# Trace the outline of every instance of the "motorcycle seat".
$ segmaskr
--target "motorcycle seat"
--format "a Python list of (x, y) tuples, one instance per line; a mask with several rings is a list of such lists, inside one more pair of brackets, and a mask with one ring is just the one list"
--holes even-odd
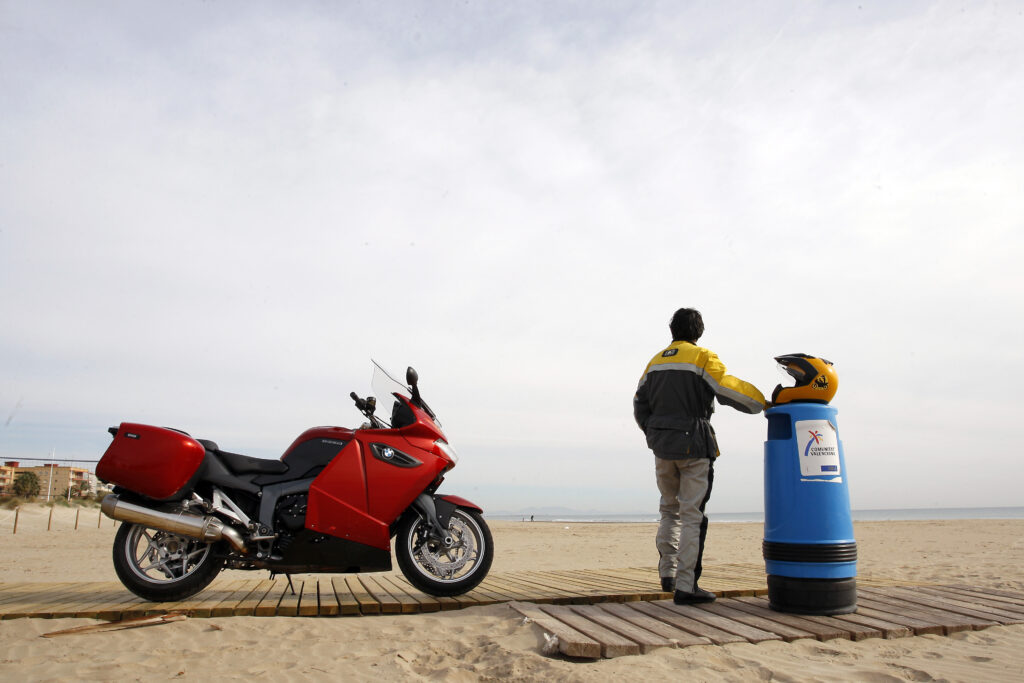
[(280, 460), (274, 460), (262, 458), (257, 458), (228, 452), (220, 450), (216, 443), (208, 440), (197, 439), (207, 450), (216, 454), (219, 458), (230, 470), (236, 474), (256, 473), (263, 474), (281, 474), (289, 470), (288, 464)]

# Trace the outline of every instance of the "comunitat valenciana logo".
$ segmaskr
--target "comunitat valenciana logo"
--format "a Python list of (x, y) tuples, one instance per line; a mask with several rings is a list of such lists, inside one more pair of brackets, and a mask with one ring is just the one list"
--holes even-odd
[(805, 458), (810, 455), (810, 451), (813, 446), (820, 444), (822, 438), (822, 434), (816, 430), (810, 430), (809, 432), (810, 438), (807, 443), (804, 454)]

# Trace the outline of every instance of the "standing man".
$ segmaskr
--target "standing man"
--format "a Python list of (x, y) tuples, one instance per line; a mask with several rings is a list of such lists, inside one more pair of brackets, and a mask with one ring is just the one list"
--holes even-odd
[(660, 494), (660, 521), (656, 541), (660, 556), (659, 571), (663, 591), (674, 592), (675, 604), (690, 604), (714, 601), (715, 594), (698, 587), (708, 520), (703, 514), (712, 490), (714, 460), (719, 454), (715, 433), (709, 421), (714, 409), (713, 399), (746, 413), (757, 414), (767, 407), (764, 397), (753, 385), (726, 374), (726, 368), (714, 352), (696, 345), (704, 330), (701, 314), (696, 309), (680, 308), (669, 322), (673, 342), (650, 361), (641, 378), (633, 401), (635, 418), (655, 456), (656, 479)]

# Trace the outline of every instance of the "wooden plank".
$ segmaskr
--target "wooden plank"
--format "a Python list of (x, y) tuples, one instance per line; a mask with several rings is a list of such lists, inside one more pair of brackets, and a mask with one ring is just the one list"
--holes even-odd
[(290, 592), (287, 582), (275, 580), (273, 585), (256, 606), (253, 613), (254, 616), (274, 616), (277, 612), (278, 605), (285, 593)]
[(490, 591), (482, 589), (479, 586), (468, 592), (460, 595), (450, 596), (450, 600), (454, 600), (457, 604), (453, 609), (483, 605), (487, 605), (508, 602), (509, 598), (497, 595)]
[(246, 579), (229, 582), (223, 599), (211, 608), (211, 617), (217, 617), (234, 616), (236, 607), (243, 600), (254, 590), (259, 583), (259, 580)]
[(214, 616), (213, 612), (223, 600), (234, 593), (237, 585), (241, 581), (226, 581), (228, 582), (215, 583), (200, 593), (201, 599), (196, 607), (204, 617), (210, 617)]
[(945, 631), (944, 627), (932, 620), (922, 620), (903, 614), (898, 614), (874, 609), (869, 602), (861, 600), (858, 605), (857, 614), (862, 616), (903, 626), (910, 629), (914, 635), (943, 635)]
[(275, 586), (275, 580), (264, 579), (258, 581), (251, 591), (235, 605), (233, 613), (236, 616), (253, 616), (258, 605)]
[(664, 601), (657, 602), (638, 602), (630, 603), (630, 607), (635, 609), (653, 618), (690, 633), (707, 639), (717, 645), (747, 641), (743, 638), (730, 632), (726, 632), (699, 621), (690, 618), (665, 608), (663, 605)]
[(592, 591), (585, 591), (572, 586), (565, 586), (551, 580), (534, 576), (530, 573), (521, 573), (514, 575), (507, 575), (505, 579), (507, 583), (517, 584), (527, 591), (533, 590), (542, 595), (546, 594), (561, 598), (566, 602), (577, 604), (588, 604), (596, 593)]
[(548, 573), (556, 577), (564, 577), (569, 580), (575, 580), (604, 591), (621, 594), (632, 594), (640, 592), (661, 595), (660, 586), (651, 586), (632, 577), (624, 576), (621, 572), (593, 570), (578, 570), (576, 571), (557, 571)]
[(401, 613), (403, 608), (402, 604), (393, 596), (376, 582), (372, 577), (362, 574), (356, 576), (363, 585), (365, 589), (380, 605), (381, 612), (387, 614), (392, 614)]
[(989, 597), (998, 597), (1007, 598), (1019, 604), (1024, 604), (1024, 594), (1017, 592), (1011, 592), (987, 587), (983, 589), (976, 586), (971, 586), (959, 584), (955, 584), (947, 587), (963, 590), (970, 592), (980, 592)]
[(640, 645), (597, 623), (575, 613), (568, 606), (552, 605), (544, 605), (539, 608), (544, 612), (600, 643), (601, 647), (601, 655), (606, 658), (639, 654), (641, 650)]
[(950, 593), (925, 587), (906, 588), (910, 593), (925, 597), (929, 600), (942, 605), (944, 609), (968, 616), (976, 616), (980, 618), (990, 618), (1003, 625), (1024, 624), (1024, 613), (1017, 613), (997, 607), (993, 607), (966, 599)]
[[(89, 607), (97, 605), (97, 599), (96, 592), (90, 584), (79, 584), (78, 586), (57, 596), (50, 596), (47, 601), (39, 604), (37, 613), (29, 616), (35, 616), (49, 618), (64, 618), (75, 617), (79, 611), (83, 611), (86, 618), (94, 618), (95, 613), (99, 608), (90, 611)], [(106, 595), (105, 597), (108, 601), (112, 596)]]
[(701, 622), (727, 632), (733, 633), (752, 643), (783, 639), (780, 635), (774, 632), (748, 625), (699, 608), (695, 605), (677, 605), (670, 601), (660, 601), (659, 605), (676, 613)]
[(771, 610), (766, 599), (758, 597), (740, 596), (730, 599), (730, 606), (735, 608), (796, 629), (814, 634), (817, 639), (822, 641), (834, 639), (850, 639), (849, 632), (804, 619), (802, 616)]
[(884, 632), (880, 629), (863, 623), (859, 621), (841, 620), (836, 616), (814, 615), (802, 615), (808, 620), (847, 631), (851, 640), (856, 641), (872, 638), (880, 638), (884, 636)]
[(607, 570), (596, 570), (606, 574), (614, 572), (616, 574), (635, 583), (637, 592), (645, 595), (649, 594), (653, 597), (647, 598), (640, 598), (649, 600), (658, 599), (663, 599), (668, 593), (661, 591), (660, 584), (660, 576), (656, 569), (624, 568), (625, 569)]
[(338, 599), (335, 590), (332, 577), (328, 576), (324, 576), (317, 581), (317, 601), (318, 609), (317, 616), (338, 616), (340, 612), (340, 608)]
[(164, 606), (169, 603), (152, 602), (146, 601), (140, 598), (136, 601), (125, 605), (120, 614), (120, 619), (125, 619), (164, 614), (168, 613)]
[(388, 582), (393, 586), (395, 591), (400, 592), (415, 601), (417, 607), (416, 612), (430, 613), (442, 610), (442, 601), (453, 603), (458, 607), (458, 603), (450, 598), (433, 596), (425, 593), (416, 588), (406, 581), (394, 576), (382, 576), (379, 580)]
[(645, 582), (631, 576), (623, 576), (618, 572), (594, 570), (588, 573), (594, 585), (615, 593), (621, 601), (632, 600), (647, 600), (660, 599), (666, 595), (658, 585), (649, 585)]
[(156, 606), (147, 610), (147, 615), (155, 615), (176, 612), (180, 612), (192, 617), (204, 618), (209, 617), (209, 610), (203, 607), (204, 596), (208, 588), (197, 594), (176, 602), (165, 602), (155, 603)]
[(559, 651), (567, 656), (595, 659), (601, 656), (601, 645), (595, 640), (542, 612), (536, 605), (518, 602), (510, 602), (510, 607), (552, 635), (557, 639)]
[(636, 609), (635, 603), (602, 603), (598, 608), (622, 619), (661, 636), (681, 647), (703, 644), (711, 644), (710, 640), (693, 634), (675, 627), (667, 623), (651, 617)]
[(567, 573), (545, 572), (539, 571), (530, 573), (536, 578), (545, 581), (549, 581), (553, 584), (581, 592), (583, 595), (601, 597), (613, 600), (624, 592), (621, 588), (584, 575), (574, 575)]
[(1005, 610), (1014, 614), (1024, 614), (1024, 601), (1018, 602), (1008, 598), (990, 595), (980, 592), (970, 591), (966, 591), (962, 589), (945, 586), (931, 586), (927, 587), (921, 586), (921, 589), (928, 589), (934, 591), (940, 591), (958, 599), (969, 601), (978, 604)]
[(914, 609), (904, 603), (883, 601), (876, 600), (863, 594), (858, 594), (858, 612), (908, 626), (918, 635), (930, 634), (946, 635), (960, 631), (971, 630), (971, 625), (960, 623), (945, 623), (944, 614), (931, 611), (923, 611)]
[[(855, 621), (843, 621), (831, 616), (801, 614), (797, 615), (806, 622), (818, 624), (827, 628), (833, 629), (841, 634), (837, 637), (857, 641), (869, 638), (881, 638), (884, 634), (880, 629)], [(765, 598), (752, 598), (751, 601), (762, 601), (764, 607), (770, 610), (769, 601)]]
[(343, 577), (350, 593), (359, 604), (359, 612), (363, 614), (376, 614), (381, 613), (381, 603), (367, 591), (356, 575)]
[(31, 603), (39, 601), (44, 601), (47, 597), (75, 587), (81, 584), (73, 582), (62, 582), (53, 584), (35, 583), (8, 585), (0, 598), (0, 612), (6, 611), (8, 607), (27, 602)]
[(375, 576), (373, 578), (376, 583), (399, 603), (401, 613), (415, 613), (420, 611), (420, 602), (414, 598), (391, 582), (384, 576)]
[(877, 602), (885, 602), (905, 609), (910, 608), (918, 612), (932, 614), (944, 626), (965, 626), (972, 629), (985, 628), (998, 624), (995, 620), (959, 614), (948, 610), (938, 601), (932, 601), (930, 606), (925, 599), (913, 599), (913, 596), (906, 596), (893, 592), (903, 590), (898, 588), (865, 588), (862, 592)]
[(545, 585), (539, 585), (519, 577), (506, 574), (502, 579), (502, 585), (513, 588), (523, 594), (530, 602), (548, 602), (558, 604), (563, 604), (575, 601), (585, 602), (580, 594)]
[(734, 607), (730, 598), (725, 600), (698, 605), (698, 608), (731, 620), (745, 624), (761, 630), (777, 634), (783, 641), (790, 642), (800, 639), (816, 639), (816, 634), (753, 614)]
[(520, 585), (511, 583), (507, 581), (505, 575), (495, 575), (486, 577), (477, 588), (494, 593), (507, 595), (516, 601), (536, 602), (544, 600), (543, 596), (538, 596), (535, 591), (524, 588)]
[(298, 612), (298, 606), (303, 586), (303, 581), (294, 578), (290, 581), (285, 581), (273, 615), (270, 616), (296, 616)]
[[(324, 591), (326, 594), (329, 590), (333, 590), (337, 606), (337, 610), (336, 614), (349, 615), (360, 613), (360, 604), (356, 598), (352, 593), (344, 577), (336, 576), (331, 578), (330, 583), (330, 587), (325, 586)], [(321, 603), (322, 607), (324, 603), (322, 599)]]
[(320, 590), (319, 585), (321, 580), (319, 577), (315, 579), (307, 579), (304, 583), (302, 594), (299, 602), (298, 611), (298, 616), (318, 616), (320, 613)]
[(283, 592), (278, 602), (275, 616), (297, 616), (299, 604), (301, 599), (304, 582), (293, 578), (291, 581), (286, 581)]
[(69, 595), (76, 595), (82, 584), (68, 583), (59, 584), (52, 591), (45, 589), (28, 591), (14, 600), (5, 604), (2, 619), (9, 619), (25, 617), (43, 610), (55, 600), (62, 600)]
[(97, 608), (95, 618), (107, 621), (123, 620), (127, 614), (145, 601), (126, 591), (124, 595), (120, 596), (116, 599), (106, 603)]
[(673, 645), (672, 641), (655, 633), (644, 629), (626, 620), (618, 618), (595, 605), (584, 605), (580, 606), (567, 606), (563, 608), (571, 611), (637, 644), (641, 653), (645, 654), (659, 647), (669, 647)]
[(452, 596), (442, 599), (438, 597), (442, 610), (455, 609), (468, 606), (474, 606), (482, 604), (492, 604), (503, 603), (523, 599), (509, 590), (500, 590), (491, 584), (485, 586), (483, 582), (466, 594)]
[(881, 632), (884, 637), (888, 639), (894, 638), (907, 637), (915, 634), (909, 627), (895, 623), (891, 621), (858, 613), (854, 613), (834, 616), (836, 619), (842, 622), (851, 622), (860, 625), (872, 628)]

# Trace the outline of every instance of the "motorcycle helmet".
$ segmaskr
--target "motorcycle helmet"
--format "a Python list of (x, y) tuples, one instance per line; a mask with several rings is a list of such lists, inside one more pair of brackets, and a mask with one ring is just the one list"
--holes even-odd
[(801, 353), (777, 356), (775, 359), (796, 382), (793, 387), (784, 387), (780, 384), (774, 390), (771, 398), (772, 404), (781, 404), (795, 402), (829, 403), (836, 393), (838, 386), (838, 379), (832, 363), (825, 359)]

